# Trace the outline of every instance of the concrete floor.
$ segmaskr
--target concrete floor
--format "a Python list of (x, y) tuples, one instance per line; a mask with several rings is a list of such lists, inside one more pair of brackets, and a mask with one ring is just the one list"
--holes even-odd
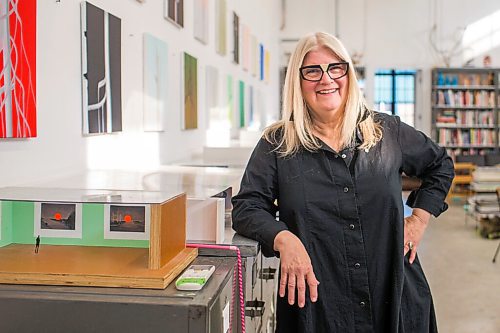
[(458, 204), (452, 206), (437, 219), (432, 219), (419, 250), (419, 256), (433, 295), (439, 329), (440, 333), (500, 333), (500, 253), (496, 263), (492, 263), (493, 255), (500, 240), (490, 240), (479, 237), (475, 230), (475, 221), (469, 216), (466, 226), (464, 208)]

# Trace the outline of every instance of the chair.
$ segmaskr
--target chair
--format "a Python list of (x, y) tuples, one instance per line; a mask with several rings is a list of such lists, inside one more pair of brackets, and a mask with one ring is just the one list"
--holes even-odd
[[(497, 200), (500, 210), (500, 187), (499, 187), (497, 188), (496, 189)], [(496, 250), (493, 258), (492, 261), (494, 263), (496, 262), (496, 258), (498, 254), (500, 247), (500, 241), (499, 243)]]

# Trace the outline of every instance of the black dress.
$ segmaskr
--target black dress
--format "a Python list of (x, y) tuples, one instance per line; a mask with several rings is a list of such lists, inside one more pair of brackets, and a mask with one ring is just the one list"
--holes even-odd
[[(444, 150), (431, 141), (426, 135), (403, 123), (396, 117), (376, 113), (375, 119), (381, 123), (383, 130), (383, 139), (368, 151), (350, 148), (337, 153), (324, 144), (317, 152), (301, 151), (291, 157), (283, 158), (272, 150), (276, 147), (263, 139), (259, 141), (250, 159), (243, 177), (239, 194), (233, 198), (233, 228), (239, 233), (260, 242), (265, 255), (274, 256), (273, 241), (278, 232), (288, 229), (301, 239), (311, 259), (315, 274), (320, 283), (318, 287), (318, 301), (312, 304), (308, 297), (304, 308), (289, 305), (286, 297), (278, 297), (277, 314), (277, 332), (412, 332), (437, 332), (431, 293), (418, 259), (411, 266), (403, 255), (403, 208), (401, 192), (401, 172), (422, 179), (421, 187), (410, 194), (407, 204), (411, 207), (424, 209), (436, 217), (448, 208), (444, 201), (454, 175), (453, 162)], [(279, 209), (279, 221), (274, 217)], [(358, 132), (358, 145), (361, 139)]]

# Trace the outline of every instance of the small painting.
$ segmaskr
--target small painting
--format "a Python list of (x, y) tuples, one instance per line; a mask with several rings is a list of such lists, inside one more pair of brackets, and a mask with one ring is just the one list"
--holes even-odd
[(197, 77), (197, 58), (192, 56), (187, 53), (184, 53), (183, 60), (184, 83), (180, 86), (184, 88), (183, 89), (184, 109), (182, 114), (183, 122), (182, 129), (196, 129), (198, 126), (198, 99), (197, 84), (198, 86)]
[(149, 240), (150, 220), (150, 205), (122, 205), (113, 204), (109, 205), (105, 205), (105, 212), (104, 239), (117, 239), (140, 240)]
[(164, 17), (175, 25), (179, 27), (183, 27), (184, 25), (184, 0), (165, 0), (164, 7)]
[(208, 25), (209, 27), (208, 18), (208, 0), (194, 0), (194, 37), (198, 40), (204, 44), (208, 44)]
[(226, 21), (227, 19), (226, 10), (227, 12), (226, 5), (226, 0), (216, 0), (216, 31), (215, 35), (216, 41), (215, 41), (217, 53), (221, 55), (226, 55), (227, 50), (226, 46), (227, 42), (226, 38), (227, 30), (227, 25)]
[(233, 13), (233, 59), (234, 63), (239, 64), (239, 19), (238, 15), (234, 12)]
[(34, 237), (40, 236), (45, 237), (70, 238), (82, 238), (82, 213), (81, 204), (71, 203), (49, 202), (35, 202), (34, 225)]

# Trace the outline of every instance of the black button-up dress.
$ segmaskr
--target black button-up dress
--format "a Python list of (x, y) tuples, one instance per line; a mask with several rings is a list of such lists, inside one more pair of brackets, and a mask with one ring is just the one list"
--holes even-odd
[[(444, 150), (431, 141), (426, 135), (403, 123), (396, 117), (376, 113), (376, 120), (382, 124), (383, 139), (368, 151), (349, 148), (337, 153), (324, 144), (317, 152), (302, 151), (290, 157), (283, 158), (273, 151), (276, 146), (261, 138), (252, 154), (242, 180), (240, 192), (233, 199), (233, 228), (239, 233), (260, 242), (265, 255), (274, 256), (273, 244), (276, 233), (288, 229), (301, 239), (310, 257), (315, 274), (320, 283), (318, 287), (318, 302), (312, 303), (308, 298), (304, 308), (288, 304), (287, 297), (278, 297), (277, 312), (277, 332), (437, 332), (431, 293), (418, 259), (411, 266), (403, 255), (404, 218), (401, 191), (401, 173), (419, 177), (422, 181), (421, 187), (410, 194), (407, 204), (411, 207), (424, 209), (436, 217), (448, 208), (444, 201), (454, 175), (452, 161)], [(279, 220), (275, 215), (279, 209)]]

